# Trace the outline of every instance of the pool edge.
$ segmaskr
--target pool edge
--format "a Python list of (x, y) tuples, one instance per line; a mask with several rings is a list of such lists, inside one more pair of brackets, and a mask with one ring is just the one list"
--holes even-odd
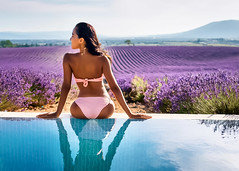
[[(239, 120), (239, 115), (213, 114), (172, 114), (167, 114), (147, 113), (148, 115), (152, 116), (152, 119), (205, 119), (222, 120)], [(35, 118), (36, 116), (36, 115), (45, 113), (47, 112), (0, 112), (0, 118), (3, 117), (18, 117)], [(127, 114), (125, 113), (115, 113), (109, 118), (128, 118)], [(70, 118), (72, 114), (68, 113), (61, 113), (60, 117), (58, 118)]]

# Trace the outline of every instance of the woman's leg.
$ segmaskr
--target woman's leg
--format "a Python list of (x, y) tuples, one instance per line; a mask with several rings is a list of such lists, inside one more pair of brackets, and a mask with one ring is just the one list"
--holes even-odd
[(89, 119), (87, 118), (86, 118), (79, 106), (74, 102), (73, 102), (70, 108), (70, 111), (73, 117), (80, 119)]
[(111, 117), (115, 110), (115, 106), (112, 100), (111, 99), (110, 103), (103, 108), (97, 118), (98, 119), (102, 119)]

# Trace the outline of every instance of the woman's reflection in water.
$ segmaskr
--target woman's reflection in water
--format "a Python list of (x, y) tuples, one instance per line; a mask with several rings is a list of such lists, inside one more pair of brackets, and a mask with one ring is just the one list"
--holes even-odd
[(75, 133), (78, 137), (80, 142), (79, 146), (79, 150), (74, 163), (71, 155), (70, 145), (67, 137), (67, 133), (63, 126), (61, 119), (56, 119), (57, 124), (59, 133), (60, 143), (60, 148), (63, 155), (64, 166), (64, 170), (83, 170), (81, 171), (90, 170), (106, 170), (106, 171), (110, 170), (111, 164), (117, 148), (123, 138), (125, 132), (131, 121), (139, 121), (130, 119), (126, 120), (121, 128), (120, 128), (111, 144), (109, 145), (107, 154), (106, 155), (105, 160), (103, 159), (102, 144), (102, 140), (107, 137), (110, 132), (113, 128), (115, 124), (115, 119), (92, 119), (88, 120), (82, 119), (71, 118), (70, 121), (72, 127)]

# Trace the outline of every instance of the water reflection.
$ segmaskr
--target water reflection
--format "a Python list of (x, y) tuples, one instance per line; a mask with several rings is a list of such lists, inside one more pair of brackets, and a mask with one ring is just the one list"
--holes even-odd
[[(88, 129), (90, 128), (91, 133), (90, 131), (92, 137), (101, 136), (99, 135), (104, 136), (105, 132), (110, 132), (113, 127), (115, 123), (115, 119), (101, 120), (93, 121), (95, 120), (78, 120), (74, 121), (75, 118), (71, 118), (71, 125), (76, 134), (79, 138), (80, 141), (81, 137), (86, 135), (80, 135), (83, 133), (78, 134), (76, 133), (82, 132), (82, 129)], [(235, 135), (234, 139), (239, 133), (239, 120), (222, 120), (200, 119), (198, 124), (205, 125), (208, 127), (210, 127), (214, 126), (213, 131), (216, 132), (221, 132), (221, 135)], [(12, 117), (0, 117), (0, 120), (19, 121), (26, 121), (45, 120), (49, 120), (54, 121), (56, 120), (58, 124), (60, 118), (56, 119), (55, 118), (51, 119), (28, 118)], [(95, 129), (99, 132), (99, 131), (103, 133), (101, 133), (97, 134), (94, 130)], [(82, 133), (87, 132), (87, 136), (90, 136), (88, 132), (86, 130)], [(133, 120), (136, 121), (144, 121), (142, 120)], [(85, 125), (89, 125), (85, 127), (84, 128)], [(93, 122), (97, 122), (97, 124), (95, 123)], [(98, 126), (94, 127), (94, 125)]]
[[(199, 120), (200, 124), (205, 125), (208, 127), (215, 125), (214, 126), (214, 127), (213, 131), (215, 132), (219, 132), (217, 131), (221, 132), (221, 135), (234, 135), (234, 137), (235, 139), (237, 134), (238, 136), (239, 132), (239, 120)], [(222, 138), (225, 138), (225, 136), (222, 136)]]
[[(61, 118), (47, 120), (38, 118), (10, 118), (0, 118), (0, 170), (103, 170), (128, 170), (132, 171), (137, 170), (239, 170), (239, 165), (237, 159), (239, 156), (238, 143), (238, 139), (224, 138), (228, 134), (238, 134), (233, 136), (238, 138), (239, 126), (239, 120), (192, 120), (156, 119), (148, 120), (142, 123), (130, 123), (137, 120), (115, 119), (89, 120), (74, 119), (76, 118), (66, 119)], [(79, 149), (75, 155), (76, 149)]]
[(117, 133), (112, 142), (109, 146), (105, 159), (103, 157), (102, 144), (102, 140), (108, 136), (110, 132), (114, 127), (115, 123), (115, 119), (103, 119), (87, 120), (83, 120), (72, 118), (71, 117), (70, 121), (72, 128), (77, 136), (80, 142), (79, 146), (79, 150), (74, 163), (71, 155), (70, 145), (68, 140), (67, 133), (62, 123), (61, 119), (57, 119), (56, 121), (59, 133), (60, 144), (60, 148), (63, 155), (64, 166), (64, 170), (106, 170), (104, 171), (110, 170), (111, 164), (116, 152), (116, 150), (123, 138), (126, 130), (131, 122), (138, 120), (133, 120), (127, 119)]

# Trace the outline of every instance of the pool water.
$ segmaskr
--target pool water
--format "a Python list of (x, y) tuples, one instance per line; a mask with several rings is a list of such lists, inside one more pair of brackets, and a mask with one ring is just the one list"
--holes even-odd
[(48, 170), (52, 171), (57, 170), (107, 170), (119, 171), (160, 170), (181, 170), (190, 171), (194, 170), (213, 171), (213, 170), (220, 171), (239, 170), (239, 120), (206, 120), (160, 119), (139, 120), (127, 119), (114, 119), (84, 120), (72, 118), (60, 118), (47, 120), (36, 118), (12, 118), (0, 118), (0, 171), (15, 170), (27, 170), (31, 171), (42, 170)]

